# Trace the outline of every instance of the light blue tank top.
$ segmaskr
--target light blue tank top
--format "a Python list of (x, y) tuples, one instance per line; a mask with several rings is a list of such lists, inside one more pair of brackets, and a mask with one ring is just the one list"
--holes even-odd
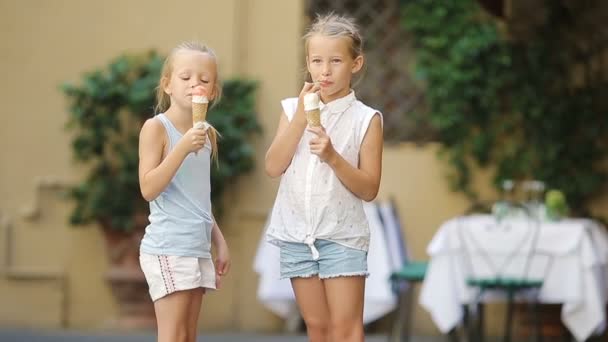
[[(210, 158), (211, 146), (208, 142), (197, 154), (191, 153), (186, 157), (173, 178), (165, 189), (157, 198), (150, 202), (150, 209), (149, 224), (146, 228), (141, 244), (140, 251), (148, 254), (184, 256), (204, 258), (210, 258), (211, 236), (213, 221), (211, 214), (210, 185)], [(169, 139), (169, 151), (171, 151), (180, 139), (182, 135), (164, 114), (158, 114), (155, 118), (163, 124)]]

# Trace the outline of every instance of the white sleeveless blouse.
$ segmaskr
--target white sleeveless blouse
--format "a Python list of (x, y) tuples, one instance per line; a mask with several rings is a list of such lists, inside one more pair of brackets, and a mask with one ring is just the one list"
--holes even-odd
[[(332, 168), (310, 152), (309, 143), (310, 139), (315, 137), (314, 133), (305, 131), (289, 166), (283, 174), (267, 231), (267, 240), (278, 245), (280, 241), (306, 243), (311, 248), (314, 259), (319, 258), (313, 242), (317, 239), (326, 239), (353, 248), (367, 251), (369, 244), (369, 226), (363, 208), (363, 202), (344, 186), (335, 174)], [(353, 90), (348, 95), (327, 104), (321, 103), (321, 122), (327, 133), (335, 150), (354, 167), (358, 167), (360, 147), (373, 116), (381, 113), (357, 100)], [(296, 111), (299, 98), (289, 98), (280, 102), (289, 121), (291, 121)]]

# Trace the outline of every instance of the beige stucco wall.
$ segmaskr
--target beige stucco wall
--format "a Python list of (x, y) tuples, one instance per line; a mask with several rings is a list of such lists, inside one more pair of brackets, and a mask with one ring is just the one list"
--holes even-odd
[[(68, 136), (63, 128), (67, 116), (64, 100), (57, 88), (61, 82), (78, 80), (82, 72), (104, 65), (119, 53), (154, 48), (166, 52), (181, 40), (196, 39), (205, 41), (217, 50), (225, 77), (244, 76), (259, 80), (258, 113), (265, 134), (256, 138), (257, 162), (261, 167), (264, 153), (272, 138), (278, 121), (280, 99), (297, 94), (300, 87), (301, 47), (300, 35), (303, 24), (303, 0), (181, 0), (172, 2), (132, 0), (128, 1), (112, 0), (101, 2), (74, 0), (41, 1), (36, 0), (0, 1), (0, 40), (3, 44), (0, 62), (2, 104), (0, 114), (0, 231), (0, 325), (43, 327), (61, 327), (63, 320), (71, 328), (100, 329), (110, 325), (117, 309), (102, 278), (107, 266), (102, 236), (96, 227), (74, 228), (67, 225), (68, 204), (58, 199), (58, 190), (53, 188), (54, 180), (64, 183), (77, 179), (81, 173), (71, 162)], [(260, 166), (254, 172), (241, 179), (226, 199), (230, 204), (221, 226), (232, 250), (233, 268), (222, 290), (207, 296), (203, 305), (201, 327), (206, 330), (279, 331), (283, 322), (261, 306), (256, 299), (257, 278), (252, 269), (253, 258), (266, 216), (272, 204), (278, 182), (265, 176)], [(386, 147), (380, 198), (395, 197), (403, 221), (408, 243), (417, 259), (425, 258), (424, 250), (441, 221), (462, 212), (468, 206), (463, 196), (449, 191), (444, 175), (445, 169), (435, 156), (436, 146), (419, 147), (406, 144)], [(419, 333), (437, 332), (425, 312), (417, 311), (414, 324)], [(481, 173), (475, 178), (481, 192), (490, 197), (486, 174)], [(57, 275), (65, 275), (67, 288), (53, 278)], [(598, 203), (598, 210), (606, 211), (606, 200)]]
[[(67, 118), (65, 102), (58, 89), (62, 82), (79, 80), (83, 72), (105, 65), (112, 58), (125, 51), (135, 52), (155, 48), (165, 53), (181, 41), (193, 39), (205, 41), (218, 52), (224, 78), (243, 76), (260, 80), (258, 103), (260, 119), (267, 132), (273, 129), (280, 99), (297, 92), (302, 12), (302, 1), (263, 0), (238, 0), (125, 1), (113, 0), (101, 2), (73, 0), (43, 1), (0, 1), (0, 40), (3, 44), (0, 62), (2, 104), (1, 109), (0, 142), (4, 147), (0, 153), (0, 234), (0, 325), (59, 327), (65, 319), (70, 327), (85, 329), (103, 328), (111, 323), (116, 307), (103, 280), (107, 265), (102, 237), (97, 227), (75, 228), (67, 226), (69, 204), (58, 199), (59, 190), (48, 189), (46, 180), (68, 183), (80, 177), (79, 170), (71, 162), (68, 136), (63, 128)], [(233, 248), (234, 270), (223, 291), (206, 299), (201, 320), (206, 328), (213, 330), (244, 327), (251, 330), (274, 330), (280, 322), (258, 306), (255, 300), (255, 279), (248, 266), (251, 262), (240, 250), (251, 252), (254, 232), (263, 217), (246, 212), (265, 212), (270, 204), (273, 187), (263, 185), (258, 208), (239, 204), (230, 211), (223, 227)], [(272, 183), (256, 171), (244, 181), (244, 192), (255, 195), (255, 184)], [(261, 154), (270, 136), (266, 134), (256, 143)], [(53, 278), (64, 274), (68, 285), (65, 295), (61, 283)], [(240, 302), (256, 304), (240, 311)], [(253, 220), (243, 221), (238, 215), (252, 216)]]

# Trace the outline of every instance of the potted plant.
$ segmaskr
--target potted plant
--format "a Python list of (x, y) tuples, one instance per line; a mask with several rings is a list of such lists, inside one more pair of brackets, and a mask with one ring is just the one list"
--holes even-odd
[[(148, 295), (147, 284), (138, 263), (139, 245), (148, 221), (149, 207), (140, 194), (138, 175), (138, 139), (140, 130), (145, 120), (153, 116), (154, 96), (164, 58), (152, 50), (143, 54), (119, 56), (104, 67), (85, 74), (79, 84), (67, 83), (62, 86), (62, 91), (68, 100), (69, 108), (68, 130), (72, 133), (71, 148), (76, 162), (86, 167), (83, 180), (69, 189), (69, 197), (75, 204), (70, 217), (70, 223), (77, 226), (96, 223), (101, 227), (105, 237), (109, 260), (109, 268), (106, 278), (119, 305), (118, 325), (129, 328), (155, 325), (153, 307)], [(220, 217), (222, 192), (235, 178), (253, 168), (254, 152), (248, 140), (249, 134), (260, 131), (254, 111), (256, 82), (241, 80), (231, 80), (225, 83), (223, 100), (209, 112), (209, 120), (223, 136), (220, 142), (219, 164), (212, 172), (212, 196), (216, 217)]]

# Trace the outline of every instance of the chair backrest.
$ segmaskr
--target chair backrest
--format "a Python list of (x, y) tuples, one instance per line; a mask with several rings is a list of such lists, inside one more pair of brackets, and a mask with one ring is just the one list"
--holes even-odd
[(539, 252), (537, 246), (540, 233), (540, 221), (534, 217), (529, 215), (524, 208), (512, 206), (510, 215), (501, 219), (488, 215), (475, 215), (463, 216), (458, 219), (457, 231), (460, 249), (461, 263), (467, 277), (479, 279), (496, 279), (541, 280), (545, 277), (550, 261), (548, 257)]
[(387, 201), (378, 201), (377, 204), (378, 215), (382, 223), (387, 239), (388, 248), (391, 261), (391, 265), (394, 270), (400, 269), (404, 264), (409, 262), (410, 258), (409, 250), (405, 239), (402, 227), (402, 222), (396, 208), (395, 202), (392, 198)]

